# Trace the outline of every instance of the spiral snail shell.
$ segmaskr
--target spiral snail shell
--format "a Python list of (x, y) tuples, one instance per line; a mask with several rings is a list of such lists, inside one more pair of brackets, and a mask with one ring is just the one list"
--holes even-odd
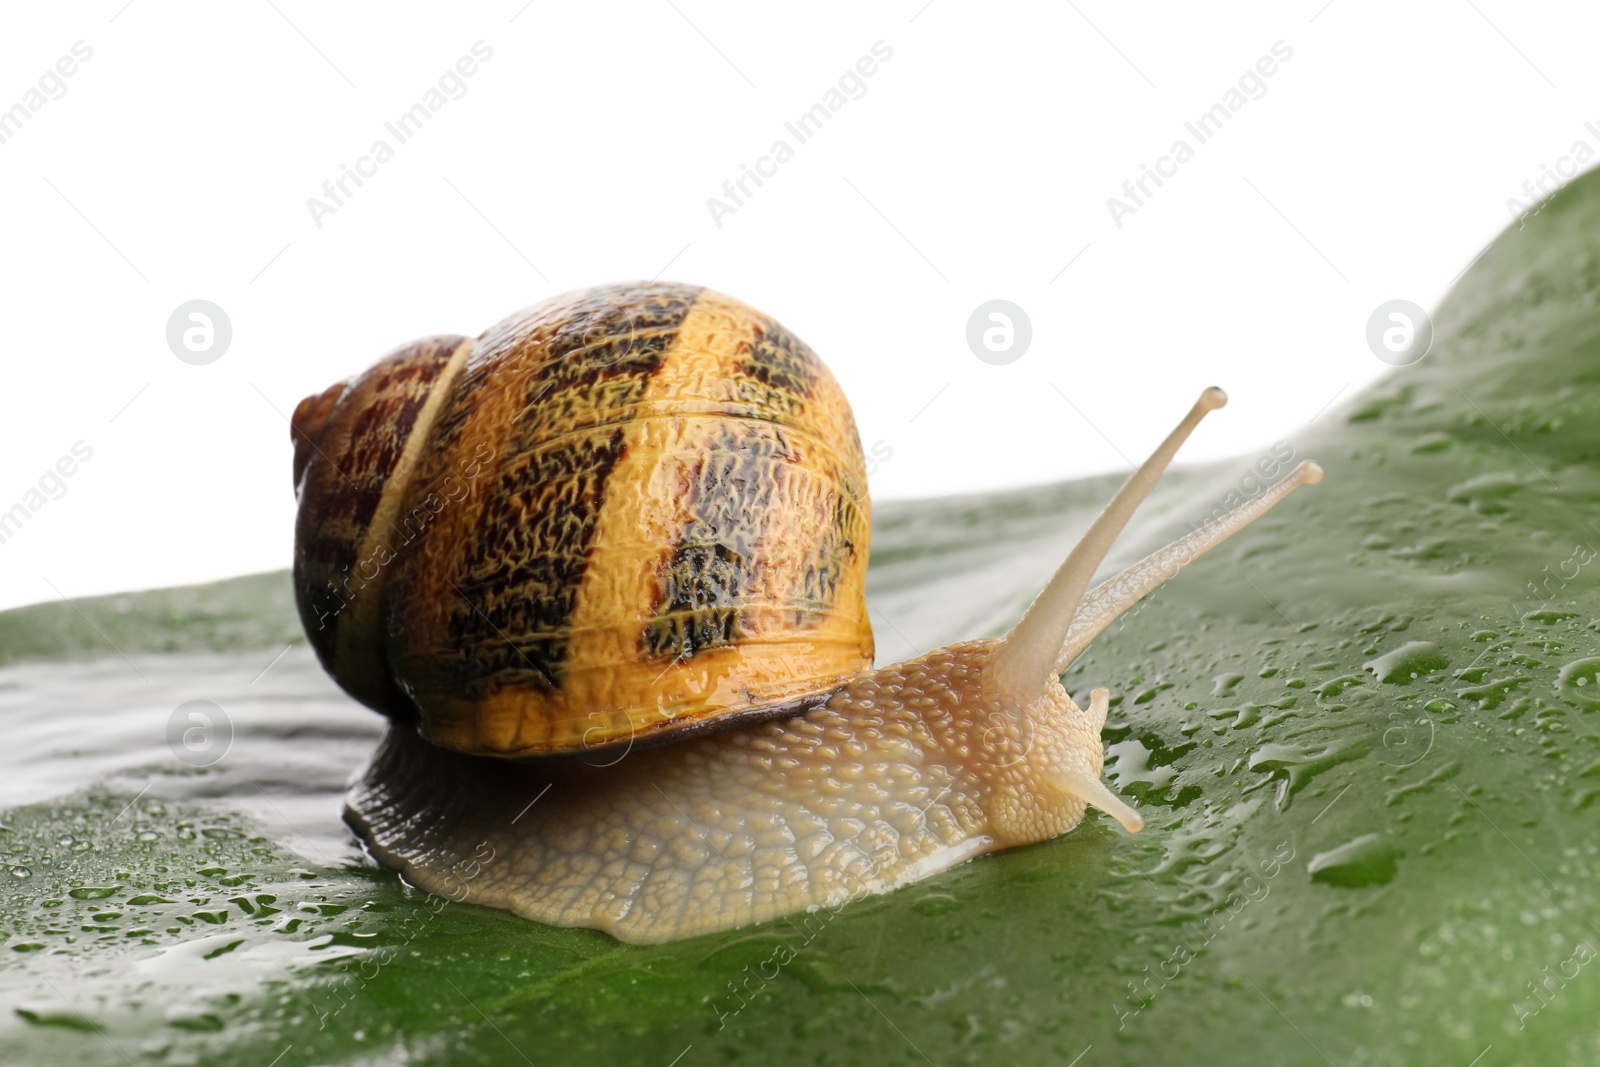
[(873, 644), (863, 593), (869, 520), (864, 459), (848, 404), (834, 379), (809, 348), (771, 319), (718, 293), (663, 283), (593, 288), (510, 317), (477, 339), (435, 337), (404, 347), (356, 379), (303, 402), (294, 417), (300, 502), (294, 572), (303, 621), (326, 668), (356, 698), (395, 717), (418, 716), (425, 738), (466, 753), (528, 756), (623, 746), (807, 710), (872, 664)]
[(1100, 781), (1108, 690), (1095, 689), (1085, 710), (1063, 690), (1058, 676), (1108, 623), (1192, 560), (1322, 474), (1306, 461), (1271, 489), (1085, 593), (1088, 581), (1133, 511), (1200, 419), (1227, 399), (1211, 388), (1105, 508), (1010, 634), (952, 645), (876, 671), (863, 590), (870, 519), (864, 460), (847, 400), (813, 352), (771, 318), (713, 291), (670, 283), (634, 283), (574, 292), (515, 314), (475, 339), (442, 335), (401, 348), (364, 373), (300, 403), (293, 418), (297, 517), (294, 581), (303, 624), (322, 663), (348, 693), (395, 721), (347, 800), (346, 817), (374, 855), (428, 890), (555, 924), (597, 927), (631, 943), (667, 941), (830, 905), (925, 878), (976, 855), (1067, 833), (1094, 805), (1136, 832), (1144, 821)]

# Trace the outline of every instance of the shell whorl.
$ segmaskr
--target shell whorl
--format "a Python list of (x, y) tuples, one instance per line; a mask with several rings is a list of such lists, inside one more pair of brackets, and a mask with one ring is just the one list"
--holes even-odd
[(293, 574), (302, 623), (322, 663), (347, 692), (368, 705), (398, 715), (409, 708), (382, 659), (383, 591), (392, 572), (395, 545), (403, 539), (408, 523), (399, 508), (434, 421), (472, 344), (467, 338), (449, 335), (429, 338), (398, 349), (360, 375), (301, 402), (290, 422), (296, 447), (295, 476), (298, 506)]
[[(379, 439), (356, 452), (393, 452), (398, 434), (377, 427), (389, 414), (353, 414), (372, 401), (395, 413), (417, 400), (420, 382), (382, 369), (408, 352), (406, 366), (432, 368), (433, 411), (416, 413), (405, 451), (416, 467), (378, 493), (392, 508), (370, 512), (408, 536), (395, 543), (354, 520), (371, 486), (358, 468), (346, 496), (352, 516), (341, 524), (313, 520), (316, 535), (306, 553), (345, 567), (355, 535), (379, 551), (378, 595), (349, 601), (362, 615), (337, 625), (368, 643), (358, 650), (338, 636), (332, 671), (357, 698), (394, 715), (416, 710), (426, 738), (459, 751), (505, 755), (557, 754), (640, 742), (804, 710), (871, 665), (872, 643), (862, 591), (870, 516), (861, 448), (843, 392), (811, 350), (769, 317), (710, 290), (668, 283), (641, 283), (579, 291), (513, 315), (471, 342), (438, 338), (398, 353), (334, 396), (309, 399), (296, 414), (310, 431), (323, 415), (322, 442), (339, 442), (339, 427), (359, 422)], [(311, 453), (305, 461), (307, 487), (340, 458)]]

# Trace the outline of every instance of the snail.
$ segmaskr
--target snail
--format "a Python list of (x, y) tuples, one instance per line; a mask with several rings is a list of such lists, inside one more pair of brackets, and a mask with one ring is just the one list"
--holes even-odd
[(829, 907), (927, 878), (977, 855), (1064, 835), (1096, 807), (1136, 833), (1144, 819), (1100, 780), (1109, 691), (1098, 687), (1081, 708), (1058, 677), (1097, 634), (1164, 580), (1323, 472), (1306, 461), (1272, 488), (1086, 592), (1089, 580), (1138, 504), (1202, 417), (1227, 401), (1221, 389), (1208, 390), (1115, 496), (1006, 636), (965, 641), (875, 670), (864, 588), (870, 518), (864, 459), (847, 399), (815, 353), (771, 318), (710, 289), (640, 282), (569, 293), (513, 315), (475, 339), (439, 335), (399, 349), (362, 374), (300, 403), (292, 417), (297, 514), (293, 579), (302, 622), (321, 663), (349, 694), (393, 721), (347, 796), (345, 817), (373, 856), (425, 890), (557, 925), (593, 927), (632, 944), (669, 941)]

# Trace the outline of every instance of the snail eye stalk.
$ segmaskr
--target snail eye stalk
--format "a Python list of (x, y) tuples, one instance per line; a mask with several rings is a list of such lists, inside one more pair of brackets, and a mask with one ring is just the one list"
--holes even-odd
[(1097, 586), (1081, 599), (1052, 672), (1058, 675), (1111, 623), (1183, 567), (1259, 518), (1300, 486), (1321, 482), (1323, 470), (1315, 461), (1302, 461), (1291, 473), (1256, 498), (1153, 553)]
[(1114, 496), (1006, 638), (991, 667), (992, 678), (1009, 698), (1023, 704), (1036, 698), (1049, 679), (1058, 676), (1086, 646), (1114, 620), (1187, 564), (1260, 517), (1300, 486), (1320, 482), (1324, 472), (1316, 462), (1303, 461), (1293, 472), (1258, 498), (1201, 527), (1110, 578), (1085, 595), (1087, 584), (1133, 513), (1203, 416), (1226, 404), (1226, 393), (1215, 387), (1206, 389), (1188, 414)]
[(1064, 644), (1081, 599), (1089, 581), (1139, 504), (1144, 500), (1183, 443), (1206, 414), (1227, 404), (1227, 396), (1219, 387), (1206, 388), (1188, 414), (1123, 485), (1096, 519), (1013, 629), (1005, 637), (1002, 649), (993, 661), (992, 676), (1002, 692), (1021, 703), (1033, 700), (1045, 685)]

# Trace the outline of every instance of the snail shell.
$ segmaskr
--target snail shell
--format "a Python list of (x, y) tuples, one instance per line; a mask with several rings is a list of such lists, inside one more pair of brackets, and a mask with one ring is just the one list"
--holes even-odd
[[(365, 374), (304, 401), (294, 415), (299, 513), (294, 576), (303, 620), (322, 661), (351, 694), (397, 720), (347, 799), (346, 818), (376, 857), (434, 894), (504, 908), (545, 923), (600, 928), (627, 942), (662, 942), (827, 907), (926, 878), (974, 856), (1070, 832), (1094, 806), (1136, 832), (1144, 819), (1100, 781), (1109, 690), (1095, 689), (1084, 709), (1062, 687), (1059, 674), (1110, 623), (1176, 572), (1323, 473), (1308, 460), (1272, 488), (1087, 591), (1088, 582), (1144, 495), (1200, 420), (1227, 399), (1211, 388), (1107, 505), (1013, 629), (874, 670), (863, 593), (868, 510), (861, 452), (845, 398), (812, 353), (769, 318), (721, 295), (674, 284), (603, 287), (557, 299), (510, 318), (478, 338), (435, 337), (400, 350)], [(624, 746), (603, 760), (486, 760), (485, 755), (552, 755)], [(634, 739), (675, 742), (632, 751)]]
[(873, 662), (873, 644), (863, 593), (870, 520), (864, 460), (848, 402), (816, 355), (774, 320), (722, 294), (673, 283), (642, 283), (577, 292), (515, 314), (474, 340), (444, 335), (403, 347), (351, 382), (303, 401), (294, 418), (299, 507), (294, 574), (302, 620), (325, 667), (355, 698), (394, 717), (416, 717), (427, 740), (464, 753), (522, 756), (557, 754), (656, 741), (748, 721), (793, 715), (819, 703)]

